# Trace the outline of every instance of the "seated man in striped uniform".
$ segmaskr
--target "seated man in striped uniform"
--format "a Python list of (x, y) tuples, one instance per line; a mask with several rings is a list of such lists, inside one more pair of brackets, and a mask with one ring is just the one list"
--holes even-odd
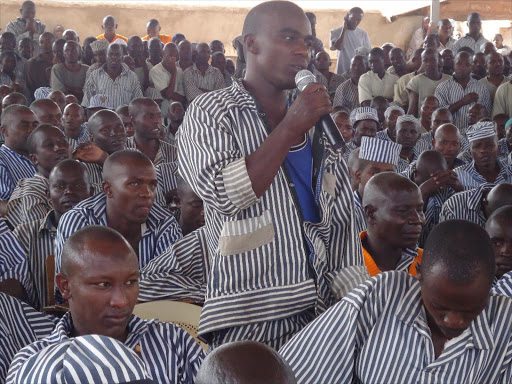
[(490, 294), (495, 272), (495, 261), (492, 243), (484, 229), (466, 221), (455, 220), (439, 224), (431, 233), (426, 244), (417, 278), (399, 271), (386, 272), (362, 284), (293, 338), (280, 352), (292, 368), (299, 383), (447, 383), (509, 383), (512, 379), (512, 363), (509, 357), (512, 346), (512, 299), (499, 295)]
[(182, 238), (181, 229), (173, 216), (158, 204), (154, 204), (157, 188), (157, 180), (156, 171), (150, 160), (141, 152), (130, 150), (123, 150), (110, 155), (104, 163), (102, 191), (92, 197), (85, 200), (63, 215), (58, 226), (55, 243), (55, 271), (59, 274), (61, 267), (61, 256), (64, 243), (78, 229), (92, 225), (103, 225), (117, 230), (129, 241), (139, 259), (139, 265), (141, 269), (151, 260), (161, 254), (177, 240)]
[(385, 122), (386, 128), (383, 130), (377, 132), (376, 136), (378, 139), (391, 141), (396, 142), (396, 123), (399, 116), (405, 115), (405, 111), (401, 107), (397, 105), (392, 105), (388, 107), (384, 113)]
[(208, 354), (200, 368), (195, 383), (198, 384), (263, 384), (261, 383), (297, 384), (294, 374), (290, 367), (278, 353), (269, 347), (260, 343), (249, 341), (236, 342), (221, 346)]
[(351, 177), (357, 185), (357, 189), (354, 190), (354, 196), (356, 219), (356, 229), (358, 233), (367, 229), (366, 221), (362, 203), (365, 186), (372, 176), (384, 172), (396, 172), (396, 168), (398, 163), (401, 145), (392, 142), (364, 136), (361, 141), (361, 147), (353, 151), (350, 156), (349, 162), (352, 166), (350, 170)]
[(417, 155), (415, 152), (415, 147), (420, 137), (420, 130), (421, 124), (418, 119), (411, 115), (404, 115), (399, 117), (398, 117), (396, 125), (396, 143), (401, 145), (400, 159), (397, 168), (397, 172), (401, 173), (406, 171), (409, 167), (411, 163), (417, 159)]
[(57, 229), (61, 216), (79, 203), (92, 195), (93, 189), (90, 184), (87, 172), (83, 164), (71, 159), (67, 159), (60, 162), (53, 168), (49, 176), (48, 185), (45, 190), (52, 208), (42, 218), (19, 225), (13, 233), (24, 249), (26, 257), (24, 264), (21, 268), (25, 277), (22, 282), (31, 305), (38, 310), (49, 305), (48, 296), (46, 258), (50, 255), (54, 255), (54, 244)]
[(512, 182), (512, 168), (502, 159), (498, 159), (498, 139), (494, 122), (479, 122), (472, 126), (467, 135), (470, 146), (471, 155), (474, 160), (455, 169), (460, 181), (465, 189), (471, 189), (479, 187), (482, 184), (489, 183), (493, 184), (508, 183)]
[(28, 157), (28, 150), (26, 144), (27, 139), (30, 134), (37, 126), (38, 122), (34, 113), (27, 106), (11, 105), (2, 112), (0, 127), (1, 132), (5, 139), (4, 145), (0, 146), (0, 215), (4, 215), (6, 211), (7, 202), (20, 179), (33, 177), (37, 171)]
[(53, 330), (57, 321), (53, 316), (38, 312), (26, 304), (12, 297), (0, 292), (0, 328), (3, 332), (0, 332), (0, 369), (0, 382), (5, 382), (9, 366), (17, 352), (26, 346), (36, 341), (47, 337)]
[(71, 149), (62, 131), (56, 127), (48, 124), (44, 124), (38, 126), (30, 135), (27, 140), (27, 147), (30, 159), (37, 169), (37, 173), (33, 177), (21, 179), (14, 190), (7, 204), (6, 218), (13, 228), (30, 221), (43, 218), (52, 209), (47, 194), (49, 175), (54, 166), (62, 160), (71, 158)]
[(16, 377), (23, 364), (43, 348), (65, 342), (76, 337), (94, 334), (106, 336), (116, 339), (138, 354), (144, 363), (148, 373), (156, 383), (193, 383), (198, 369), (204, 357), (204, 352), (189, 333), (171, 323), (165, 323), (154, 320), (143, 320), (132, 314), (139, 292), (139, 262), (136, 254), (128, 242), (117, 232), (110, 228), (93, 225), (75, 232), (67, 241), (62, 251), (62, 269), (56, 276), (56, 282), (63, 298), (69, 302), (69, 311), (57, 324), (51, 335), (24, 348), (14, 358), (9, 371), (9, 377)]
[(35, 100), (30, 106), (30, 108), (36, 116), (37, 120), (40, 124), (50, 124), (62, 129), (62, 112), (59, 106), (53, 101), (48, 98), (44, 98)]
[(121, 342), (106, 336), (94, 335), (85, 335), (50, 345), (42, 349), (28, 359), (14, 372), (8, 376), (7, 383), (27, 383), (31, 382), (50, 383), (60, 379), (67, 383), (73, 382), (86, 383), (113, 383), (153, 384), (154, 380), (150, 380), (144, 364), (134, 351), (130, 350)]
[(65, 134), (74, 150), (78, 144), (89, 141), (89, 136), (85, 120), (85, 111), (78, 103), (72, 103), (67, 105), (64, 109), (62, 120), (63, 124), (63, 129)]
[(435, 133), (438, 127), (444, 124), (453, 123), (452, 119), (452, 115), (448, 108), (441, 107), (434, 110), (431, 117), (431, 123), (428, 132), (421, 134), (420, 138), (417, 143), (415, 147), (415, 152), (418, 156), (424, 151), (433, 149), (433, 142)]
[(477, 188), (461, 192), (454, 195), (443, 204), (440, 215), (440, 221), (456, 219), (466, 220), (475, 223), (484, 227), (487, 220), (494, 211), (503, 206), (508, 205), (512, 205), (512, 184), (504, 183), (492, 187), (492, 184), (483, 184)]
[[(425, 151), (419, 157), (416, 163), (411, 166), (412, 170), (411, 178), (420, 189), (424, 203), (425, 221), (425, 225), (420, 236), (419, 245), (423, 246), (432, 228), (439, 223), (439, 216), (443, 205), (447, 199), (457, 192), (461, 192), (463, 188), (458, 179), (457, 175), (454, 171), (449, 169), (446, 161), (443, 155), (437, 151)], [(455, 129), (458, 135), (458, 130), (454, 128)]]
[(423, 200), (419, 188), (410, 180), (394, 172), (385, 172), (374, 176), (368, 181), (364, 190), (363, 207), (368, 229), (360, 233), (360, 238), (362, 243), (364, 261), (369, 274), (372, 277), (382, 272), (391, 270), (406, 271), (416, 277), (416, 264), (421, 262), (422, 249), (416, 247), (422, 228), (425, 223), (425, 217), (423, 211)]
[(375, 137), (378, 130), (380, 130), (380, 125), (377, 112), (374, 108), (368, 107), (361, 107), (353, 110), (350, 115), (350, 120), (354, 130), (354, 136), (352, 140), (345, 145), (343, 155), (344, 159), (347, 160), (351, 152), (361, 146), (361, 138), (364, 136)]
[(131, 121), (133, 125), (134, 132), (134, 136), (127, 139), (126, 147), (129, 149), (136, 149), (142, 152), (152, 161), (156, 167), (163, 163), (175, 162), (177, 159), (177, 154), (176, 147), (164, 141), (159, 139), (160, 132), (162, 128), (162, 119), (161, 112), (157, 104), (154, 100), (147, 98), (138, 98), (129, 103), (129, 113)]
[(495, 286), (494, 288), (495, 292), (504, 294), (512, 298), (512, 224), (512, 206), (508, 205), (497, 209), (489, 218), (485, 226), (487, 232), (493, 245), (496, 263)]

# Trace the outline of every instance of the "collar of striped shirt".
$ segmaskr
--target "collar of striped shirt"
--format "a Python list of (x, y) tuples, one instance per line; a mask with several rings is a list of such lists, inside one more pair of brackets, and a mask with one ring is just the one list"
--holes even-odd
[(498, 158), (497, 162), (500, 168), (499, 174), (494, 182), (490, 183), (477, 171), (474, 160), (459, 167), (455, 169), (461, 183), (464, 187), (466, 189), (476, 188), (482, 184), (489, 184), (496, 185), (502, 183), (510, 183), (512, 178), (512, 169), (507, 163), (506, 159)]
[(481, 185), (477, 188), (473, 189), (469, 195), (468, 196), (467, 203), (467, 207), (472, 210), (479, 211), (481, 210), (482, 198), (484, 193), (487, 192), (493, 188), (494, 184), (487, 183)]
[(39, 227), (39, 232), (45, 231), (52, 232), (56, 232), (57, 228), (53, 223), (55, 214), (54, 210), (50, 210), (46, 215), (40, 222), (41, 224)]

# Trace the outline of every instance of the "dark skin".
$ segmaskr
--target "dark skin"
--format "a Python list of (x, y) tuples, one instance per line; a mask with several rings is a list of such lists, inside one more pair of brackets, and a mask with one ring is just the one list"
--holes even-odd
[(225, 75), (226, 69), (226, 60), (225, 55), (219, 52), (218, 52), (214, 55), (212, 55), (211, 65), (216, 68), (220, 70), (223, 75)]
[(481, 36), (482, 19), (480, 15), (477, 13), (473, 13), (468, 16), (467, 21), (468, 26), (469, 30), (469, 34), (474, 40), (478, 40)]
[(364, 58), (361, 56), (355, 56), (351, 61), (350, 73), (351, 75), (351, 80), (356, 86), (358, 83), (361, 75), (367, 72), (366, 65)]
[[(211, 56), (211, 51), (209, 46), (205, 43), (201, 43), (197, 45), (196, 49), (197, 53), (196, 62), (196, 66), (199, 70), (203, 76), (204, 76), (209, 66), (208, 62)], [(204, 92), (208, 92), (210, 90), (200, 89)]]
[(402, 115), (402, 112), (398, 110), (392, 110), (390, 114), (388, 120), (387, 118), (386, 123), (387, 131), (389, 136), (393, 142), (396, 142), (396, 124), (398, 117)]
[(461, 144), (461, 139), (460, 134), (457, 128), (452, 123), (448, 123), (440, 126), (435, 132), (433, 143), (433, 148), (444, 156), (448, 166), (448, 169), (453, 170), (455, 166), (454, 163), (457, 156), (460, 150)]
[(378, 123), (373, 120), (362, 120), (354, 124), (355, 131), (354, 138), (354, 142), (358, 148), (361, 144), (361, 138), (364, 136), (375, 137), (377, 132), (378, 127)]
[(134, 134), (133, 124), (132, 123), (129, 115), (128, 106), (121, 106), (116, 110), (116, 114), (120, 117), (123, 123), (125, 129), (126, 135), (126, 137), (132, 137)]
[(183, 120), (185, 112), (182, 104), (178, 102), (174, 102), (169, 106), (168, 110), (169, 130), (174, 135), (176, 134)]
[(464, 284), (456, 284), (449, 279), (442, 265), (427, 273), (418, 273), (417, 277), (420, 283), (422, 300), (426, 311), (427, 323), (430, 330), (436, 360), (444, 350), (445, 343), (450, 339), (460, 336), (478, 316), (487, 305), (491, 282), (485, 273), (477, 273), (475, 278), (472, 282)]
[(412, 161), (414, 147), (419, 139), (420, 135), (419, 128), (412, 122), (405, 121), (398, 124), (396, 128), (396, 142), (402, 145), (402, 149), (400, 155), (400, 157), (407, 159), (408, 161)]
[(40, 57), (44, 60), (49, 63), (52, 63), (53, 59), (53, 57), (52, 46), (55, 40), (55, 38), (52, 33), (46, 32), (40, 36), (39, 41), (40, 53)]
[(30, 39), (24, 39), (20, 41), (19, 46), (19, 52), (22, 57), (28, 60), (33, 57), (33, 49), (32, 40)]
[[(496, 130), (498, 135), (498, 139), (500, 140), (506, 137), (505, 125), (506, 123), (509, 119), (507, 115), (503, 114), (497, 114), (493, 119), (493, 120), (496, 124)], [(508, 147), (508, 142), (507, 145)]]
[(16, 80), (15, 70), (16, 66), (16, 60), (14, 55), (7, 55), (1, 60), (2, 68), (2, 73), (6, 75), (10, 78), (12, 82), (15, 82)]
[(65, 96), (65, 100), (66, 106), (73, 103), (78, 104), (79, 102), (79, 100), (74, 95), (70, 94)]
[(511, 214), (510, 207), (507, 207), (503, 214), (497, 217), (492, 216), (486, 223), (486, 230), (491, 240), (494, 251), (496, 263), (496, 277), (501, 278), (506, 273), (512, 271), (512, 223), (509, 217), (505, 217), (505, 213)]
[(478, 53), (474, 55), (472, 65), (472, 77), (475, 79), (479, 80), (485, 77), (487, 73), (486, 66), (485, 56), (484, 53)]
[(47, 97), (51, 100), (58, 105), (60, 110), (63, 112), (65, 108), (66, 104), (66, 96), (60, 91), (54, 91)]
[(386, 69), (387, 70), (392, 64), (390, 58), (390, 56), (391, 50), (395, 47), (391, 44), (386, 44), (381, 47), (384, 53), (384, 65)]
[(428, 130), (431, 127), (432, 117), (433, 112), (439, 107), (439, 103), (437, 99), (433, 96), (426, 97), (421, 107), (420, 112), (421, 122), (423, 127)]
[(108, 16), (103, 19), (102, 28), (104, 31), (105, 38), (110, 42), (108, 43), (112, 43), (115, 38), (116, 34), (116, 30), (118, 26), (116, 22), (114, 17), (110, 16)]
[(139, 293), (138, 281), (139, 277), (139, 269), (136, 255), (126, 242), (98, 241), (90, 237), (82, 246), (83, 251), (72, 260), (61, 273), (56, 276), (56, 283), (64, 299), (68, 301), (74, 327), (70, 337), (76, 337), (89, 334), (98, 334), (108, 336), (124, 342), (128, 334), (127, 326)]
[(161, 113), (157, 104), (151, 100), (147, 99), (140, 102), (131, 104), (129, 108), (130, 118), (132, 122), (135, 134), (134, 136), (136, 147), (153, 161), (154, 161), (160, 147), (160, 142), (159, 135), (162, 124)]
[[(77, 61), (80, 59), (80, 54), (79, 47), (78, 43), (70, 39), (64, 46), (64, 65), (68, 71), (75, 73), (80, 72), (83, 66)], [(83, 89), (80, 87), (72, 86), (68, 84), (64, 84), (65, 86), (66, 93), (70, 93), (74, 94), (77, 98), (81, 99), (83, 96)]]
[(378, 116), (379, 121), (381, 125), (380, 129), (381, 128), (385, 122), (385, 112), (386, 110), (389, 106), (389, 101), (383, 97), (375, 96), (371, 102), (371, 108), (373, 108), (377, 110)]
[[(422, 65), (425, 71), (424, 73), (426, 77), (433, 81), (438, 81), (442, 78), (442, 74), (439, 70), (439, 64), (438, 59), (439, 55), (437, 50), (429, 48), (425, 50), (422, 54)], [(419, 93), (409, 90), (409, 107), (407, 113), (416, 116), (418, 115), (419, 99)]]
[(512, 125), (509, 125), (506, 130), (506, 138), (507, 146), (510, 148), (508, 149), (512, 148)]
[(179, 52), (179, 60), (180, 66), (183, 71), (189, 67), (193, 65), (192, 58), (192, 48), (191, 43), (187, 40), (183, 40), (178, 44)]
[(484, 177), (489, 182), (494, 182), (498, 176), (500, 171), (500, 167), (497, 161), (497, 153), (498, 149), (497, 136), (485, 138), (471, 142), (470, 147), (471, 154), (475, 162), (475, 166), (478, 173)]
[(106, 70), (107, 74), (114, 80), (121, 74), (122, 70), (121, 64), (122, 58), (122, 50), (120, 45), (116, 44), (111, 44), (107, 51)]
[(407, 188), (402, 186), (398, 189), (392, 190), (386, 190), (385, 196), (380, 192), (369, 190), (365, 191), (364, 208), (366, 218), (368, 225), (367, 235), (363, 242), (363, 246), (370, 254), (381, 271), (395, 270), (404, 250), (415, 246), (425, 223), (425, 217), (423, 211), (423, 201), (419, 189), (413, 186)]
[(133, 59), (135, 64), (135, 68), (144, 68), (144, 78), (143, 91), (146, 90), (149, 85), (149, 70), (145, 60), (143, 43), (141, 38), (137, 36), (131, 36), (128, 40), (127, 47), (128, 53)]
[(161, 27), (158, 21), (156, 20), (151, 20), (147, 25), (146, 27), (147, 33), (150, 38), (155, 37), (159, 38), (160, 36)]
[(330, 72), (329, 69), (332, 64), (330, 57), (325, 51), (320, 51), (322, 52), (317, 53), (315, 60), (315, 66), (320, 73), (325, 76), (329, 84), (331, 80), (331, 79), (334, 74), (335, 73)]
[(56, 164), (63, 160), (71, 158), (71, 149), (66, 138), (60, 129), (55, 127), (47, 126), (44, 130), (35, 132), (36, 136), (35, 145), (33, 151), (29, 156), (30, 159), (40, 174), (46, 178), (48, 178), (51, 171)]
[(180, 210), (179, 224), (184, 236), (205, 225), (204, 214), (203, 201), (197, 196), (186, 182), (184, 181), (178, 184), (177, 193), (177, 199), (176, 203)]
[(48, 99), (42, 99), (30, 106), (40, 124), (50, 124), (62, 129), (62, 113), (58, 105), (52, 101)]
[(67, 136), (76, 140), (77, 140), (81, 130), (81, 126), (85, 120), (85, 114), (82, 107), (77, 104), (70, 104), (65, 107), (63, 116), (62, 120), (64, 130)]
[(90, 45), (92, 42), (97, 41), (95, 37), (90, 36), (85, 39), (84, 42), (82, 54), (82, 63), (90, 66), (92, 63), (94, 56), (92, 49)]
[(102, 184), (103, 191), (107, 197), (107, 207), (106, 209), (108, 226), (118, 231), (127, 239), (138, 256), (139, 242), (142, 237), (141, 230), (141, 225), (147, 221), (156, 196), (157, 185), (156, 170), (152, 164), (138, 159), (124, 159), (119, 163), (111, 166), (108, 170), (104, 170), (104, 180)]
[(9, 32), (4, 32), (0, 37), (0, 52), (9, 51), (14, 51), (16, 47), (16, 38), (14, 34)]
[(244, 38), (247, 49), (247, 61), (246, 74), (243, 82), (244, 86), (257, 101), (265, 113), (271, 132), (265, 140), (255, 151), (245, 158), (248, 173), (256, 196), (261, 197), (273, 181), (291, 147), (303, 141), (305, 135), (323, 115), (331, 113), (333, 109), (325, 87), (316, 83), (309, 84), (287, 110), (286, 91), (295, 87), (295, 76), (298, 71), (306, 68), (310, 60), (309, 51), (311, 40), (311, 27), (309, 21), (300, 8), (288, 3), (275, 5), (276, 12), (262, 11), (261, 20), (265, 27), (253, 34), (249, 34)]
[(406, 62), (405, 60), (406, 58), (405, 54), (402, 49), (398, 48), (394, 48), (390, 51), (389, 56), (391, 64), (395, 70), (396, 74), (400, 77), (406, 74), (407, 73)]
[(503, 82), (504, 78), (504, 60), (502, 55), (496, 52), (491, 52), (486, 59), (486, 65), (488, 73), (487, 80), (496, 86), (498, 86)]
[(364, 13), (359, 10), (351, 10), (344, 18), (343, 30), (341, 34), (337, 40), (331, 42), (331, 50), (335, 49), (340, 50), (343, 44), (346, 32), (346, 30), (355, 30), (362, 20), (364, 15)]
[(10, 105), (17, 104), (22, 105), (26, 105), (26, 99), (22, 94), (18, 93), (10, 93), (10, 94), (4, 97), (1, 104), (3, 109), (7, 108)]
[(59, 39), (54, 42), (52, 47), (53, 59), (53, 64), (64, 63), (65, 59), (64, 58), (64, 53), (63, 51), (65, 43), (66, 45), (66, 40), (62, 39)]
[(439, 36), (440, 42), (444, 47), (448, 43), (449, 39), (452, 35), (453, 31), (453, 28), (451, 23), (449, 19), (443, 19), (441, 25), (439, 29)]
[(183, 103), (186, 101), (186, 98), (175, 91), (176, 82), (177, 76), (177, 68), (176, 64), (179, 60), (180, 56), (179, 55), (178, 49), (174, 43), (167, 43), (164, 47), (163, 51), (162, 60), (162, 64), (171, 76), (171, 78), (168, 86), (161, 91), (163, 97), (169, 100), (175, 100), (179, 101)]
[(355, 180), (358, 184), (358, 191), (359, 195), (362, 199), (364, 195), (364, 189), (369, 180), (375, 175), (380, 173), (387, 172), (396, 172), (396, 167), (393, 165), (388, 163), (368, 161), (363, 161), (362, 166), (357, 169), (354, 175)]
[[(470, 56), (467, 52), (462, 52), (456, 55), (455, 66), (454, 80), (457, 82), (465, 89), (470, 80), (471, 69)], [(464, 106), (469, 104), (476, 103), (479, 97), (476, 92), (471, 92), (453, 104), (449, 106), (449, 110), (453, 113), (457, 111)]]
[(339, 113), (334, 114), (333, 119), (341, 134), (346, 144), (347, 143), (352, 139), (352, 138), (354, 134), (354, 130), (352, 125), (348, 114), (344, 112), (339, 112)]
[(162, 49), (160, 40), (155, 38), (151, 38), (148, 43), (149, 59), (152, 65), (156, 65), (161, 62), (162, 56)]
[(475, 104), (469, 109), (468, 114), (468, 124), (471, 125), (475, 124), (482, 119), (486, 117), (488, 117), (488, 113), (485, 107), (481, 104)]
[(443, 64), (442, 69), (443, 73), (450, 75), (452, 75), (454, 71), (454, 57), (453, 53), (450, 49), (446, 49), (442, 51), (441, 56), (443, 60)]

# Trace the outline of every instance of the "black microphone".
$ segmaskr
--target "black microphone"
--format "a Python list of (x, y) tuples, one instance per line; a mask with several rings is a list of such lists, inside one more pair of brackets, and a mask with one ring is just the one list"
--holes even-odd
[[(344, 145), (344, 141), (338, 128), (332, 118), (329, 114), (322, 116), (315, 126), (317, 130), (318, 129), (326, 135), (328, 140), (332, 147), (336, 150), (340, 148)], [(299, 91), (303, 91), (307, 85), (313, 82), (316, 82), (316, 78), (310, 71), (306, 70), (301, 70), (296, 74), (295, 79), (296, 84)]]

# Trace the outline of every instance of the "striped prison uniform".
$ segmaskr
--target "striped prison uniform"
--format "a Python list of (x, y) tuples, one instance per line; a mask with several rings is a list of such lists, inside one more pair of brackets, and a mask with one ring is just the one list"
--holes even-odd
[(460, 182), (466, 190), (476, 188), (483, 184), (490, 183), (494, 185), (505, 183), (512, 183), (512, 167), (507, 164), (506, 160), (498, 159), (497, 162), (500, 168), (499, 173), (495, 181), (489, 182), (477, 171), (474, 160), (454, 169), (454, 170), (458, 177)]
[(209, 65), (204, 75), (204, 76), (194, 63), (193, 65), (184, 71), (184, 85), (185, 95), (189, 103), (204, 92), (200, 89), (205, 89), (211, 91), (218, 90), (226, 87), (224, 78), (220, 70)]
[(492, 290), (493, 293), (504, 295), (509, 297), (512, 298), (512, 271), (510, 271), (502, 276), (496, 283), (493, 287)]
[[(174, 162), (177, 160), (177, 151), (176, 147), (164, 141), (159, 140), (160, 145), (154, 160), (153, 159), (153, 163), (155, 167), (163, 163)], [(140, 151), (137, 146), (134, 135), (133, 137), (127, 138), (126, 144), (126, 149), (136, 149)]]
[[(156, 383), (181, 384), (193, 384), (198, 369), (204, 357), (204, 352), (190, 334), (172, 323), (160, 322), (156, 320), (144, 320), (133, 315), (128, 325), (128, 335), (123, 345), (132, 350), (140, 350), (140, 357), (145, 364), (147, 372)], [(69, 311), (57, 324), (54, 330), (47, 338), (37, 341), (18, 352), (14, 358), (8, 373), (7, 382), (14, 382), (19, 369), (25, 361), (42, 349), (49, 346), (70, 340), (70, 335), (74, 329), (71, 315)], [(41, 367), (41, 374), (45, 367)]]
[(510, 383), (512, 379), (512, 298), (496, 295), (490, 295), (487, 305), (461, 336), (447, 342), (441, 355), (436, 358), (421, 294), (420, 282), (414, 277), (404, 272), (393, 271), (380, 274), (358, 287), (329, 310), (309, 325), (279, 351), (290, 365), (300, 384), (313, 383), (406, 383), (458, 384), (481, 383)]
[(439, 222), (456, 219), (465, 220), (469, 221), (484, 227), (486, 223), (487, 219), (483, 209), (483, 199), (493, 186), (492, 184), (482, 184), (477, 188), (457, 193), (450, 197), (442, 206), (439, 218)]
[(5, 144), (0, 147), (0, 200), (9, 200), (9, 199), (19, 180), (32, 177), (36, 174), (37, 170), (29, 159), (10, 149)]
[[(256, 197), (246, 168), (245, 157), (254, 152), (270, 134), (270, 126), (264, 113), (240, 81), (235, 81), (231, 87), (200, 96), (188, 107), (178, 140), (178, 160), (180, 173), (204, 203), (208, 249), (212, 265), (198, 333), (207, 342), (215, 332), (219, 342), (248, 338), (264, 342), (287, 336), (273, 332), (295, 332), (299, 326), (284, 324), (290, 318), (314, 310), (321, 313), (363, 280), (366, 273), (363, 263), (360, 244), (355, 231), (354, 205), (347, 167), (340, 150), (334, 151), (326, 139), (315, 134), (312, 144), (315, 197), (321, 219), (319, 223), (304, 222), (295, 187), (285, 163), (281, 166), (273, 182), (260, 198)], [(258, 332), (247, 332), (252, 327), (258, 327)], [(299, 320), (301, 324), (309, 319), (307, 315)]]

